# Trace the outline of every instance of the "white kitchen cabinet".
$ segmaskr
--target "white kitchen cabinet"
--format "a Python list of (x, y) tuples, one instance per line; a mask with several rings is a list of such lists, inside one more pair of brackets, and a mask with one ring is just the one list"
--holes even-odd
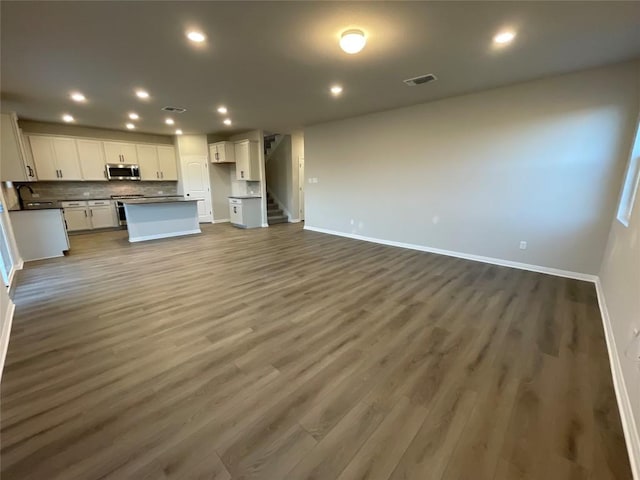
[(234, 145), (232, 142), (222, 141), (224, 142), (219, 142), (209, 145), (210, 162), (214, 163), (236, 163)]
[(88, 202), (88, 210), (91, 223), (91, 228), (95, 229), (106, 228), (111, 228), (119, 226), (119, 222), (114, 204), (115, 203), (109, 200), (93, 200)]
[(94, 140), (77, 139), (77, 147), (83, 180), (103, 181), (107, 181), (105, 156), (102, 142)]
[(0, 149), (0, 181), (20, 181), (25, 182), (37, 180), (35, 170), (35, 166), (23, 140), (23, 135), (18, 125), (16, 113), (9, 114), (1, 114)]
[(140, 168), (140, 176), (142, 181), (160, 180), (160, 174), (158, 164), (158, 156), (157, 147), (153, 145), (136, 145), (138, 164)]
[(157, 146), (158, 154), (158, 163), (161, 176), (161, 180), (172, 181), (178, 181), (178, 176), (175, 149), (173, 146)]
[(262, 223), (262, 216), (261, 197), (229, 197), (230, 219), (230, 223), (236, 227), (245, 228), (252, 228), (261, 227)]
[(137, 145), (138, 162), (140, 169), (141, 180), (154, 181), (167, 180), (178, 181), (175, 151), (175, 147), (171, 146), (141, 145)]
[(63, 212), (66, 225), (68, 231), (90, 230), (92, 228), (91, 224), (91, 220), (89, 216), (88, 206), (86, 201), (80, 201), (74, 202), (68, 201), (70, 202), (60, 202), (63, 208)]
[(107, 164), (115, 164), (119, 163), (126, 164), (138, 164), (138, 158), (136, 145), (132, 143), (120, 142), (103, 142), (105, 155)]
[(234, 151), (236, 166), (236, 178), (239, 180), (256, 181), (260, 181), (260, 170), (259, 147), (259, 143), (254, 141), (245, 140), (234, 143)]
[(36, 169), (39, 173), (38, 180), (82, 180), (82, 174), (80, 166), (77, 148), (75, 139), (62, 137), (30, 136), (29, 141)]

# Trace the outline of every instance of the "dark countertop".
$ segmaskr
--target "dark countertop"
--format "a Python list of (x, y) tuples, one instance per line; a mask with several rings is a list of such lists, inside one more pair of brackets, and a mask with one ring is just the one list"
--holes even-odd
[(166, 197), (150, 198), (146, 198), (128, 199), (124, 199), (120, 200), (123, 204), (128, 205), (154, 204), (163, 203), (168, 203), (191, 202), (196, 202), (199, 200), (194, 198), (194, 199), (179, 197)]
[(228, 196), (228, 198), (240, 199), (244, 199), (261, 198), (261, 196), (257, 195), (231, 195), (233, 196)]
[(56, 206), (49, 206), (45, 207), (30, 208), (20, 209), (10, 209), (7, 211), (12, 212), (29, 212), (33, 211), (50, 210), (62, 210), (62, 207)]

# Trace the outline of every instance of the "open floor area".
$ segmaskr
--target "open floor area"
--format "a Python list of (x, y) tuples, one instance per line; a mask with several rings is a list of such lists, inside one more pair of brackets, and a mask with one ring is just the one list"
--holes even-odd
[(126, 230), (72, 236), (69, 256), (28, 263), (20, 273), (14, 299), (16, 307), (1, 391), (1, 471), (3, 479), (71, 480), (128, 479), (399, 480), (631, 479), (595, 288), (590, 283), (305, 231), (300, 223), (253, 230), (234, 229), (227, 224), (202, 225), (202, 235), (129, 244)]

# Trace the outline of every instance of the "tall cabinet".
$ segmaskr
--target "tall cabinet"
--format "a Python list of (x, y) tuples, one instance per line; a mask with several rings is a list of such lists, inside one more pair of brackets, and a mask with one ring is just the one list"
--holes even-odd
[(27, 146), (25, 145), (21, 131), (19, 127), (15, 113), (0, 114), (1, 121), (0, 142), (0, 181), (18, 181), (25, 182), (37, 180), (35, 166)]

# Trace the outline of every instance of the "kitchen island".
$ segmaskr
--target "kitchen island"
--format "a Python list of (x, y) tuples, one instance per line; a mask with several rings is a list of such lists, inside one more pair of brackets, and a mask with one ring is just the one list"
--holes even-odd
[(201, 233), (198, 220), (197, 199), (168, 197), (166, 198), (145, 198), (127, 199), (121, 200), (124, 206), (129, 236), (129, 242), (136, 242)]

